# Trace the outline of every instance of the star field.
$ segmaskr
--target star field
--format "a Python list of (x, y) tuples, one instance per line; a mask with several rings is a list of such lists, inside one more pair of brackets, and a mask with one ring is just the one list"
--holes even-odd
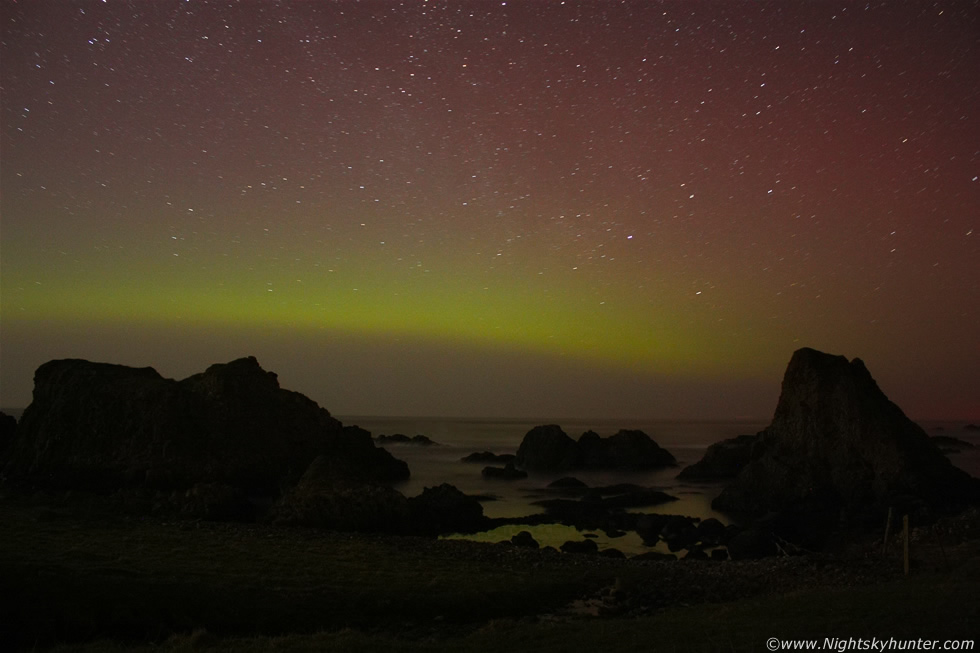
[(2, 2), (0, 195), (2, 291), (2, 405), (27, 404), (33, 368), (50, 358), (76, 356), (147, 365), (178, 377), (230, 355), (256, 354), (263, 365), (335, 412), (504, 414), (595, 411), (651, 416), (768, 415), (790, 352), (803, 345), (865, 359), (886, 392), (913, 416), (980, 417), (976, 371), (980, 362), (977, 221), (980, 204), (980, 15), (974, 2), (363, 2)]

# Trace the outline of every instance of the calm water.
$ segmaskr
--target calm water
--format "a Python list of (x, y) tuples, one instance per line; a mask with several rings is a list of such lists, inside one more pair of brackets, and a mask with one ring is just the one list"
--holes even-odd
[[(499, 420), (346, 416), (339, 418), (346, 424), (355, 424), (376, 434), (425, 435), (441, 445), (428, 447), (407, 444), (385, 445), (392, 454), (408, 463), (413, 478), (396, 487), (408, 496), (414, 496), (427, 487), (446, 482), (469, 494), (492, 495), (496, 500), (483, 502), (484, 512), (488, 517), (519, 517), (542, 512), (532, 501), (554, 496), (543, 490), (551, 481), (568, 474), (534, 475), (515, 481), (487, 480), (480, 475), (484, 465), (461, 463), (460, 458), (474, 452), (515, 453), (527, 431), (539, 424), (557, 423), (574, 439), (590, 428), (606, 438), (623, 428), (640, 429), (673, 454), (679, 463), (677, 467), (643, 473), (581, 471), (571, 474), (592, 486), (627, 482), (661, 489), (679, 498), (677, 502), (636, 510), (643, 512), (684, 515), (703, 519), (713, 517), (727, 524), (732, 522), (729, 517), (711, 509), (710, 502), (721, 491), (721, 485), (680, 481), (675, 477), (683, 467), (700, 459), (710, 444), (742, 434), (754, 434), (769, 423), (741, 422), (697, 422), (606, 420)], [(494, 541), (508, 539), (521, 530), (529, 530), (542, 545), (560, 546), (564, 541), (581, 539), (583, 534), (568, 526), (543, 525), (534, 527), (510, 526), (467, 538)], [(930, 435), (948, 435), (972, 442), (977, 448), (970, 452), (950, 455), (953, 463), (980, 477), (980, 434), (962, 429), (962, 423), (932, 422), (921, 424)], [(663, 542), (653, 549), (644, 545), (635, 532), (612, 540), (599, 531), (593, 531), (599, 548), (614, 547), (630, 555), (652, 550), (668, 552)]]
[[(675, 477), (683, 467), (700, 459), (708, 445), (723, 439), (761, 430), (766, 424), (742, 422), (669, 422), (614, 420), (493, 420), (426, 418), (339, 417), (346, 424), (355, 424), (376, 434), (426, 435), (441, 446), (385, 445), (392, 454), (408, 463), (413, 478), (397, 487), (406, 495), (414, 496), (427, 487), (446, 482), (469, 494), (493, 495), (497, 500), (484, 502), (484, 513), (490, 517), (518, 517), (542, 511), (530, 502), (555, 495), (542, 492), (548, 483), (563, 476), (573, 475), (593, 487), (626, 482), (648, 487), (655, 487), (679, 497), (679, 501), (656, 507), (659, 512), (700, 517), (716, 517), (727, 523), (727, 518), (711, 510), (710, 502), (720, 490), (719, 486), (679, 482)], [(477, 451), (491, 451), (499, 454), (516, 452), (525, 434), (537, 424), (558, 423), (573, 440), (590, 428), (605, 438), (624, 428), (642, 430), (678, 459), (679, 467), (641, 473), (583, 471), (572, 474), (535, 474), (526, 479), (514, 481), (489, 480), (481, 476), (483, 465), (462, 463), (460, 458)]]
[[(593, 430), (605, 438), (624, 428), (642, 430), (674, 455), (678, 462), (678, 467), (643, 473), (577, 472), (572, 474), (592, 487), (627, 482), (642, 486), (658, 488), (680, 498), (676, 502), (638, 510), (703, 518), (714, 517), (727, 524), (731, 521), (726, 515), (713, 511), (709, 503), (722, 490), (720, 485), (678, 481), (676, 476), (683, 467), (699, 460), (708, 446), (721, 440), (743, 434), (754, 434), (769, 423), (740, 421), (722, 422), (542, 419), (529, 420), (383, 417), (375, 416), (337, 416), (346, 425), (357, 425), (377, 435), (384, 434), (426, 435), (440, 446), (386, 445), (391, 454), (409, 464), (412, 478), (396, 487), (407, 496), (415, 496), (426, 488), (448, 482), (468, 494), (488, 495), (495, 498), (482, 503), (487, 517), (519, 517), (542, 512), (532, 501), (553, 496), (543, 490), (549, 482), (567, 474), (533, 475), (524, 480), (506, 481), (484, 479), (480, 473), (484, 465), (462, 463), (459, 459), (473, 452), (515, 453), (526, 433), (536, 425), (557, 423), (575, 440), (586, 430)], [(968, 452), (949, 455), (952, 463), (980, 478), (980, 432), (963, 430), (963, 422), (919, 422), (929, 435), (947, 435), (973, 443), (976, 447)], [(548, 525), (533, 527), (505, 527), (481, 537), (492, 542), (507, 539), (520, 530), (530, 530), (539, 543), (557, 546), (568, 539), (581, 539), (582, 535), (569, 527)], [(599, 547), (613, 546), (629, 554), (648, 550), (634, 533), (611, 541), (601, 533), (596, 533)], [(22, 410), (3, 410), (19, 419)]]

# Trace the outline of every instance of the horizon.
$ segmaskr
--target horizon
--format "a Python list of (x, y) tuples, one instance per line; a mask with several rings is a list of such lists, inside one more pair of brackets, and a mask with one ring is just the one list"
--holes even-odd
[(946, 0), (927, 6), (909, 2), (653, 3), (315, 3), (285, 0), (272, 15), (253, 3), (22, 3), (0, 0), (0, 135), (3, 145), (0, 172), (0, 404), (29, 404), (34, 370), (48, 360), (73, 357), (155, 369), (181, 379), (215, 362), (252, 354), (288, 388), (306, 394), (332, 413), (626, 415), (675, 419), (771, 416), (787, 360), (801, 346), (863, 360), (885, 394), (908, 415), (956, 415), (980, 421), (979, 157), (980, 15), (971, 1)]

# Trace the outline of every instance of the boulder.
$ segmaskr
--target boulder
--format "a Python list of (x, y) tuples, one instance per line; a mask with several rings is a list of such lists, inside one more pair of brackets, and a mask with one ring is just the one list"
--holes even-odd
[(725, 537), (726, 527), (718, 520), (714, 518), (709, 518), (701, 521), (697, 527), (697, 541), (706, 546), (711, 546), (721, 543)]
[(741, 435), (734, 438), (727, 439), (709, 446), (701, 460), (683, 469), (678, 475), (678, 479), (696, 481), (712, 481), (727, 480), (735, 477), (745, 466), (751, 458), (753, 447), (759, 435)]
[(533, 537), (529, 531), (521, 531), (513, 536), (510, 541), (516, 546), (528, 548), (538, 549), (540, 545)]
[(740, 532), (727, 542), (728, 553), (732, 560), (742, 560), (759, 559), (776, 555), (778, 550), (771, 534), (763, 529), (759, 528), (748, 528)]
[(614, 435), (603, 439), (593, 432), (586, 432), (579, 440), (581, 466), (587, 468), (629, 470), (645, 470), (666, 467), (676, 464), (674, 456), (662, 448), (641, 430), (621, 430)]
[(392, 482), (408, 478), (408, 466), (374, 445), (368, 433), (359, 429), (347, 429), (328, 412), (303, 395), (280, 388), (275, 374), (262, 369), (254, 357), (213, 365), (203, 372), (179, 381), (164, 378), (151, 368), (136, 368), (74, 359), (49, 361), (37, 369), (32, 403), (25, 411), (9, 451), (4, 473), (10, 480), (38, 487), (111, 491), (135, 485), (149, 485), (158, 489), (184, 490), (200, 483), (214, 483), (241, 488), (250, 494), (275, 495), (298, 479), (317, 456), (327, 456), (337, 474), (367, 482)]
[(508, 463), (504, 468), (490, 466), (483, 468), (482, 473), (483, 478), (503, 480), (517, 480), (527, 478), (528, 474), (526, 471), (517, 469), (512, 463)]
[(416, 534), (433, 535), (448, 533), (471, 533), (486, 529), (488, 521), (484, 515), (482, 506), (478, 500), (465, 494), (452, 485), (445, 483), (435, 487), (425, 488), (421, 494), (408, 500), (410, 515), (409, 531)]
[(714, 509), (752, 516), (819, 503), (822, 513), (838, 508), (852, 514), (869, 514), (868, 507), (876, 507), (878, 512), (899, 497), (911, 495), (940, 510), (977, 502), (980, 497), (980, 482), (952, 465), (925, 432), (884, 395), (861, 360), (835, 356), (809, 349), (800, 349), (793, 355), (784, 376), (780, 398), (771, 425), (758, 435), (749, 462), (713, 502)]
[(403, 444), (419, 446), (432, 446), (438, 444), (426, 436), (420, 434), (412, 437), (402, 434), (395, 434), (391, 435), (379, 434), (375, 440), (378, 445), (399, 444)]
[(515, 463), (518, 467), (534, 472), (557, 472), (580, 469), (648, 470), (677, 464), (674, 456), (658, 445), (646, 434), (637, 430), (622, 430), (606, 439), (591, 431), (584, 433), (577, 442), (571, 438), (557, 425), (537, 426), (526, 434), (518, 451)]
[(598, 553), (598, 546), (594, 540), (588, 539), (578, 541), (567, 541), (561, 545), (560, 550), (566, 553), (573, 553), (594, 555)]
[(577, 490), (582, 489), (587, 489), (588, 485), (584, 482), (574, 477), (563, 477), (553, 481), (547, 485), (547, 488), (552, 489), (573, 489)]
[(462, 458), (460, 462), (479, 464), (505, 464), (512, 463), (516, 457), (514, 454), (497, 454), (487, 451), (482, 452), (475, 452)]
[(964, 440), (955, 437), (943, 435), (931, 436), (931, 440), (937, 445), (942, 452), (946, 454), (953, 453), (961, 453), (975, 448), (973, 444)]
[(534, 427), (525, 435), (519, 448), (514, 462), (518, 467), (530, 471), (542, 471), (549, 472), (570, 470), (578, 467), (580, 453), (577, 443), (571, 438), (557, 425), (545, 425)]

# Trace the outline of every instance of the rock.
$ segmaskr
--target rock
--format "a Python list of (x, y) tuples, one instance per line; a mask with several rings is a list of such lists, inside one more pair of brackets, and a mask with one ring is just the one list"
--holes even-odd
[(661, 491), (650, 488), (639, 488), (625, 493), (608, 497), (602, 499), (602, 503), (607, 509), (620, 508), (646, 507), (658, 505), (678, 500), (678, 498)]
[(547, 485), (548, 488), (569, 489), (584, 489), (589, 487), (585, 482), (573, 477), (563, 477), (554, 481), (553, 481)]
[(497, 454), (487, 451), (482, 452), (476, 452), (468, 455), (462, 458), (460, 462), (480, 464), (505, 464), (512, 463), (516, 457), (514, 454)]
[(338, 474), (372, 482), (392, 482), (408, 478), (408, 466), (374, 445), (368, 433), (357, 429), (348, 429), (306, 396), (280, 388), (275, 374), (263, 370), (252, 357), (213, 366), (180, 382), (164, 378), (151, 368), (137, 368), (78, 360), (55, 360), (42, 365), (36, 372), (33, 400), (22, 416), (3, 473), (13, 481), (39, 487), (109, 491), (146, 482), (160, 489), (187, 489), (199, 483), (214, 483), (241, 488), (251, 494), (277, 495), (282, 487), (292, 485), (317, 456), (328, 456)]
[(421, 494), (408, 500), (410, 515), (409, 532), (428, 535), (434, 535), (446, 533), (471, 533), (486, 529), (487, 521), (480, 503), (476, 499), (465, 494), (452, 485), (445, 483), (435, 487), (425, 488)]
[(665, 467), (677, 464), (674, 456), (654, 442), (647, 434), (639, 430), (621, 430), (608, 438), (601, 438), (591, 431), (584, 434), (578, 442), (581, 453), (581, 465), (586, 468), (630, 470), (644, 470)]
[(513, 545), (528, 548), (538, 549), (540, 545), (533, 537), (529, 531), (521, 531), (513, 536), (510, 541)]
[(785, 372), (780, 398), (771, 425), (757, 436), (750, 461), (713, 502), (714, 509), (751, 516), (791, 509), (802, 504), (819, 505), (824, 513), (839, 507), (852, 514), (868, 514), (867, 507), (875, 507), (878, 513), (898, 496), (915, 495), (939, 511), (980, 501), (980, 482), (952, 465), (920, 427), (906, 417), (898, 407), (887, 399), (859, 358), (852, 361), (805, 348), (795, 352)]
[(563, 471), (577, 468), (579, 464), (579, 449), (576, 442), (571, 438), (557, 425), (536, 426), (525, 435), (516, 455), (515, 463), (518, 467), (530, 471)]
[(660, 538), (660, 534), (668, 520), (668, 516), (657, 514), (642, 514), (637, 517), (634, 529), (646, 545), (655, 545)]
[(694, 548), (696, 549), (690, 549), (680, 560), (708, 560), (709, 558), (708, 554), (701, 549)]
[(729, 554), (727, 550), (723, 548), (713, 549), (710, 553), (710, 559), (714, 561), (724, 561), (729, 559)]
[(670, 551), (674, 552), (691, 547), (699, 541), (698, 531), (695, 518), (681, 516), (669, 515), (660, 533), (660, 538), (666, 542)]
[(180, 510), (185, 516), (214, 521), (238, 521), (245, 522), (254, 520), (256, 513), (256, 506), (249, 500), (241, 489), (217, 483), (198, 483), (185, 492)]
[(950, 436), (938, 435), (940, 436), (931, 436), (932, 443), (935, 443), (944, 454), (955, 453), (959, 453), (970, 450), (974, 448), (973, 444), (964, 440)]
[(980, 431), (980, 425), (969, 423), (971, 424), (968, 424), (964, 425), (963, 430), (968, 431), (974, 431), (972, 432)]
[(735, 438), (727, 439), (709, 446), (701, 460), (683, 469), (678, 475), (678, 479), (697, 481), (716, 481), (734, 478), (750, 460), (753, 447), (758, 435), (742, 435)]
[(588, 554), (593, 555), (598, 553), (598, 546), (595, 541), (587, 539), (580, 541), (567, 541), (561, 545), (560, 550), (566, 553), (571, 553)]
[(726, 529), (725, 525), (715, 518), (709, 518), (701, 521), (696, 528), (697, 541), (706, 546), (710, 546), (718, 544), (724, 540)]
[(0, 471), (2, 471), (7, 458), (8, 451), (13, 443), (15, 437), (17, 426), (17, 421), (13, 416), (0, 412)]
[(508, 463), (504, 468), (490, 466), (483, 468), (482, 473), (483, 478), (505, 480), (515, 480), (527, 478), (528, 474), (526, 471), (516, 469), (512, 463)]
[(534, 472), (557, 472), (578, 469), (602, 469), (643, 470), (669, 466), (676, 463), (674, 457), (641, 431), (623, 430), (606, 439), (591, 431), (584, 433), (577, 442), (564, 433), (558, 425), (537, 426), (526, 434), (518, 451), (515, 463), (518, 467)]
[(376, 443), (380, 445), (399, 444), (404, 444), (420, 446), (429, 446), (438, 445), (434, 441), (424, 435), (416, 435), (412, 437), (402, 434), (387, 435), (381, 434), (375, 438)]
[(299, 485), (286, 493), (273, 513), (273, 521), (280, 524), (323, 528), (342, 531), (393, 533), (405, 532), (409, 525), (409, 507), (406, 498), (399, 492), (386, 486), (364, 484), (360, 485), (305, 483), (301, 481)]
[(778, 551), (772, 536), (760, 528), (749, 528), (742, 531), (727, 543), (728, 553), (732, 560), (746, 560), (763, 558), (775, 555)]
[(615, 548), (607, 548), (599, 551), (598, 556), (603, 557), (617, 559), (625, 559), (627, 556), (621, 551)]

